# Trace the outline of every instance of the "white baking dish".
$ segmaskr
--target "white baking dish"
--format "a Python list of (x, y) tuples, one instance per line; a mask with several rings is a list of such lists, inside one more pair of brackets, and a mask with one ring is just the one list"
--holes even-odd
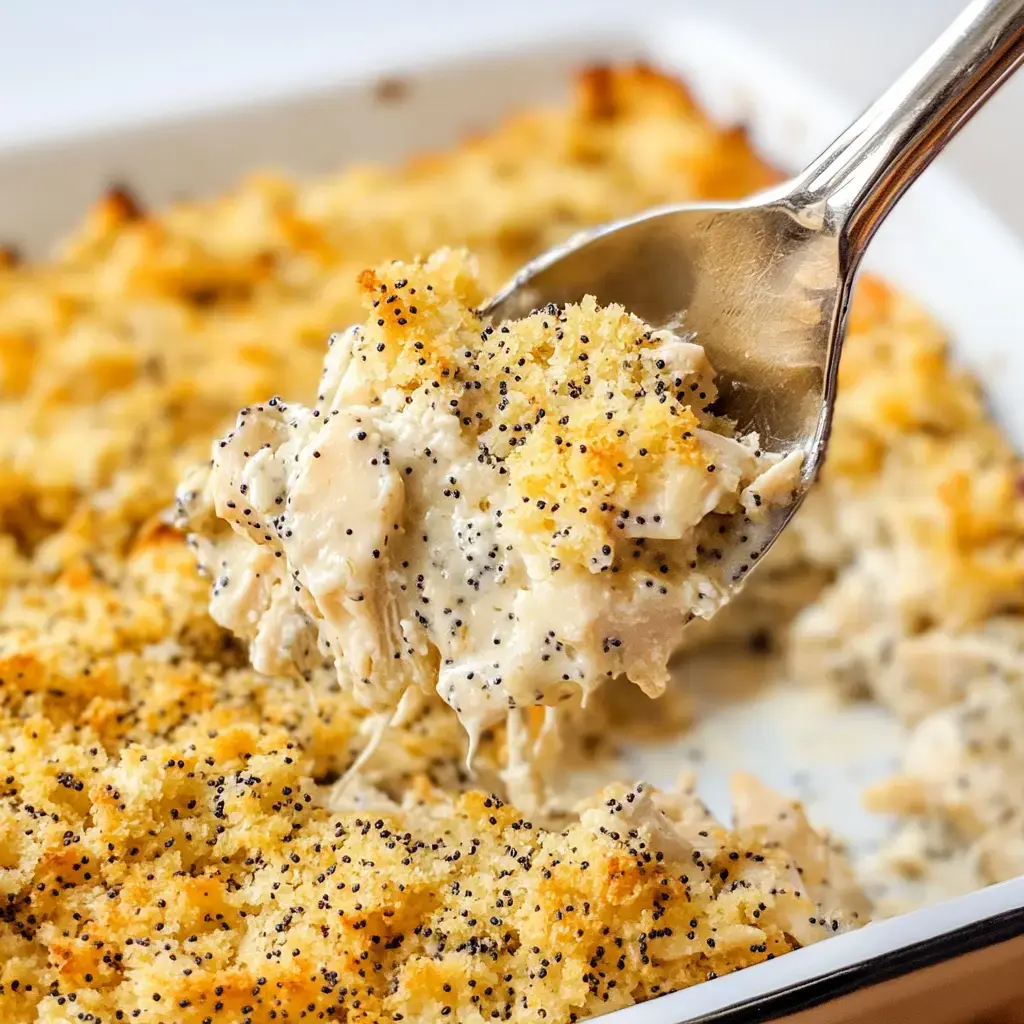
[[(635, 5), (538, 46), (529, 44), (531, 25), (514, 25), (514, 41), (496, 20), (492, 37), (447, 40), (452, 52), (426, 52), (420, 69), (379, 66), (334, 89), (192, 118), (0, 153), (0, 239), (38, 253), (75, 222), (89, 202), (111, 182), (127, 182), (145, 203), (160, 204), (185, 194), (206, 194), (227, 186), (246, 170), (271, 165), (302, 173), (322, 172), (354, 159), (396, 159), (411, 152), (444, 146), (469, 130), (491, 123), (505, 110), (559, 97), (572, 70), (587, 61), (644, 58), (685, 78), (716, 117), (748, 124), (760, 149), (778, 165), (796, 169), (848, 122), (853, 114), (731, 32), (686, 18), (642, 20)], [(1024, 310), (1018, 300), (1024, 255), (1006, 231), (939, 167), (917, 184), (876, 239), (867, 263), (922, 300), (955, 335), (958, 357), (985, 379), (997, 415), (1013, 437), (1024, 442), (1024, 406), (1014, 400), (1024, 389)], [(819, 1003), (820, 1020), (860, 1019), (843, 994), (882, 981), (975, 949), (993, 947), (1024, 932), (1024, 878), (820, 943), (782, 958), (612, 1015), (620, 1024), (665, 1024), (741, 1015), (744, 1021), (775, 1019)], [(900, 729), (878, 708), (820, 706), (829, 747), (783, 730), (789, 693), (710, 710), (696, 737), (630, 752), (628, 770), (662, 784), (671, 783), (699, 743), (702, 793), (720, 811), (729, 771), (745, 767), (785, 790), (801, 769), (814, 774), (815, 792), (803, 794), (814, 817), (863, 850), (882, 835), (887, 824), (858, 810), (861, 787), (890, 772), (899, 753)], [(978, 1013), (997, 997), (995, 987), (979, 985), (972, 1008)], [(379, 83), (398, 72), (403, 77), (402, 99)], [(886, 996), (872, 1002), (872, 1020), (885, 1019)]]

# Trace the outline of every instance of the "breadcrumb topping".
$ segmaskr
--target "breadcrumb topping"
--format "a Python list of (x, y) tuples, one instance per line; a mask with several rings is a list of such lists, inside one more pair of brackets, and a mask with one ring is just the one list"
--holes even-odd
[[(4, 870), (5, 887), (26, 892), (6, 905), (0, 941), (6, 1019), (52, 1019), (84, 1011), (99, 1020), (252, 1021), (317, 1017), (360, 1021), (452, 1019), (578, 1019), (767, 959), (845, 928), (854, 920), (819, 907), (790, 855), (767, 837), (763, 824), (736, 833), (715, 824), (692, 798), (680, 794), (669, 806), (699, 823), (673, 822), (655, 807), (645, 786), (608, 789), (565, 832), (547, 832), (495, 796), (473, 793), (454, 800), (428, 788), (410, 789), (403, 803), (364, 811), (330, 811), (305, 772), (309, 765), (284, 734), (262, 737), (254, 727), (231, 725), (211, 734), (201, 752), (193, 745), (127, 746), (116, 754), (80, 748), (41, 719), (0, 758), (0, 770), (19, 773), (19, 807), (5, 823), (5, 845), (21, 862)], [(26, 764), (45, 762), (53, 769), (45, 779), (26, 780)]]
[[(695, 429), (710, 422), (705, 411), (717, 397), (710, 365), (697, 346), (673, 352), (668, 332), (655, 331), (617, 305), (599, 309), (592, 296), (564, 308), (551, 306), (513, 324), (486, 324), (473, 311), (485, 298), (474, 265), (440, 252), (423, 267), (398, 263), (362, 275), (370, 317), (353, 346), (353, 359), (365, 361), (362, 373), (375, 380), (377, 394), (395, 386), (410, 394), (424, 387), (438, 389), (467, 429), (476, 435), (481, 456), (502, 462), (523, 505), (509, 509), (524, 534), (549, 537), (552, 557), (586, 560), (606, 543), (617, 544), (616, 520), (638, 494), (644, 482), (669, 469), (668, 462), (699, 463), (703, 454)], [(666, 363), (675, 354), (677, 366)]]
[[(107, 196), (49, 262), (30, 265), (0, 256), (0, 1011), (4, 1020), (262, 1020), (311, 1017), (343, 1002), (350, 1019), (469, 1017), (476, 995), (502, 1017), (509, 998), (521, 1020), (568, 1021), (704, 979), (809, 938), (778, 936), (778, 909), (765, 897), (731, 911), (734, 854), (759, 849), (738, 824), (701, 859), (731, 874), (702, 886), (644, 831), (586, 829), (577, 818), (564, 838), (479, 795), (463, 797), (465, 738), (442, 701), (425, 698), (388, 731), (362, 773), (373, 786), (350, 796), (357, 808), (332, 810), (331, 787), (363, 749), (376, 721), (317, 664), (308, 683), (254, 672), (243, 649), (206, 614), (207, 591), (181, 536), (159, 525), (178, 481), (242, 409), (278, 393), (313, 403), (328, 332), (364, 318), (362, 269), (451, 245), (477, 253), (483, 293), (490, 293), (523, 261), (585, 226), (668, 201), (738, 197), (776, 180), (739, 131), (713, 126), (677, 84), (651, 71), (600, 68), (581, 77), (567, 106), (525, 112), (456, 149), (392, 168), (360, 167), (302, 183), (271, 175), (253, 176), (227, 195), (150, 214), (123, 191)], [(974, 791), (1012, 793), (1020, 754), (1001, 726), (1018, 712), (1024, 558), (1020, 463), (987, 415), (976, 385), (952, 366), (942, 334), (912, 302), (865, 276), (855, 294), (826, 477), (738, 601), (715, 618), (715, 633), (747, 641), (764, 606), (811, 607), (792, 632), (757, 626), (755, 646), (789, 642), (802, 677), (870, 696), (914, 723), (950, 707), (953, 727), (940, 726)], [(959, 782), (913, 759), (886, 800), (910, 822), (909, 870), (923, 870), (936, 851), (969, 857), (969, 885), (1020, 874), (1024, 818), (1012, 802), (964, 799)], [(561, 764), (569, 773), (573, 743), (597, 740), (609, 724), (584, 716), (562, 731)], [(476, 783), (501, 786), (488, 765), (503, 759), (504, 728), (482, 742)], [(640, 709), (636, 699), (614, 704), (617, 731)], [(364, 874), (384, 867), (388, 890), (363, 888)], [(657, 923), (655, 897), (664, 878), (673, 894)], [(709, 927), (756, 927), (720, 942)], [(436, 960), (439, 921), (456, 933)], [(702, 914), (684, 920), (686, 883)], [(475, 931), (495, 945), (457, 951)], [(405, 865), (404, 843), (426, 843), (413, 862)], [(443, 795), (412, 781), (420, 773), (445, 789)], [(503, 937), (521, 926), (518, 952)], [(986, 690), (965, 704), (974, 679)], [(836, 585), (815, 599), (824, 577)]]

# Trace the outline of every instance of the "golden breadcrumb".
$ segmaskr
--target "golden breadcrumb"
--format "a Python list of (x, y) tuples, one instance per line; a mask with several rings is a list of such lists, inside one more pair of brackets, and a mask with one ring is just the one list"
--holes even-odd
[[(368, 777), (400, 804), (370, 792), (366, 811), (331, 811), (328, 782), (346, 769), (366, 742), (366, 715), (326, 677), (301, 684), (260, 676), (205, 613), (206, 591), (182, 539), (159, 525), (179, 478), (243, 406), (279, 393), (314, 399), (325, 337), (362, 317), (363, 269), (451, 244), (475, 251), (487, 292), (526, 259), (582, 227), (668, 200), (738, 197), (776, 180), (739, 131), (714, 127), (677, 84), (649, 70), (598, 69), (580, 77), (568, 106), (525, 112), (454, 150), (393, 167), (357, 167), (305, 183), (259, 174), (224, 196), (148, 214), (121, 191), (106, 197), (48, 263), (0, 262), (0, 478), (0, 1015), (5, 1021), (251, 1019), (296, 1019), (344, 1004), (349, 1019), (437, 1019), (470, 1020), (477, 995), (490, 1012), (563, 1021), (681, 986), (793, 945), (757, 902), (727, 879), (695, 885), (674, 856), (658, 863), (647, 835), (609, 837), (576, 822), (565, 836), (526, 827), (511, 808), (417, 788), (417, 772), (458, 788), (465, 749), (455, 718), (428, 701), (386, 735)], [(725, 621), (740, 622), (760, 596), (758, 578), (774, 585), (818, 571), (839, 578), (796, 626), (793, 647), (810, 675), (874, 697), (912, 718), (963, 700), (966, 678), (1017, 661), (978, 658), (977, 647), (1010, 651), (1024, 589), (1024, 529), (1017, 460), (988, 418), (974, 385), (950, 365), (942, 336), (911, 302), (866, 278), (855, 296), (826, 480)], [(756, 850), (756, 840), (710, 831), (706, 863)], [(928, 784), (907, 808), (944, 820), (952, 787)], [(739, 928), (721, 949), (707, 945), (711, 927)], [(1003, 828), (1024, 828), (1020, 807), (1010, 807)], [(991, 858), (996, 878), (1022, 868)], [(686, 885), (701, 912), (686, 918)], [(1009, 628), (993, 633), (986, 620), (998, 615)], [(1000, 758), (995, 742), (971, 756)]]
[(353, 359), (363, 359), (365, 376), (378, 381), (378, 393), (391, 386), (410, 393), (438, 381), (442, 399), (455, 399), (457, 412), (475, 429), (482, 454), (502, 461), (523, 504), (511, 511), (524, 535), (550, 538), (550, 556), (588, 565), (593, 552), (622, 541), (614, 522), (647, 482), (676, 458), (696, 464), (703, 454), (694, 431), (702, 422), (689, 405), (691, 385), (702, 389), (698, 409), (707, 408), (716, 396), (706, 361), (683, 379), (663, 364), (655, 368), (656, 351), (665, 339), (618, 305), (599, 308), (592, 296), (561, 310), (543, 310), (512, 324), (488, 325), (472, 311), (487, 298), (471, 264), (439, 252), (426, 266), (397, 262), (363, 274), (364, 306), (369, 316), (354, 348)]
[[(755, 822), (735, 833), (718, 826), (690, 795), (669, 799), (663, 815), (644, 787), (607, 789), (565, 832), (544, 831), (497, 797), (472, 793), (455, 800), (423, 786), (410, 790), (403, 804), (340, 812), (328, 810), (287, 730), (228, 724), (198, 743), (129, 744), (113, 755), (38, 716), (0, 755), (8, 799), (18, 796), (0, 831), (1, 877), (8, 896), (0, 939), (4, 1020), (65, 1019), (68, 1012), (92, 1014), (90, 1019), (195, 1022), (320, 1018), (359, 1021), (491, 1020), (579, 1019), (770, 958), (855, 923), (820, 899), (826, 891), (773, 839), (773, 823)], [(827, 848), (809, 831), (808, 865)]]

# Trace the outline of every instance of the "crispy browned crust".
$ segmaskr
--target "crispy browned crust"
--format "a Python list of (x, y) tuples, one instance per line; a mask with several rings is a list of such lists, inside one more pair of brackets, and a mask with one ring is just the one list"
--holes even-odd
[[(647, 860), (631, 840), (527, 828), (513, 809), (488, 807), (480, 795), (449, 801), (426, 787), (417, 799), (428, 807), (369, 814), (331, 812), (311, 779), (338, 776), (361, 748), (362, 713), (321, 679), (306, 687), (259, 677), (205, 613), (206, 589), (180, 539), (160, 521), (178, 479), (241, 406), (276, 393), (313, 396), (326, 335), (359, 317), (364, 267), (452, 243), (477, 251), (486, 287), (494, 287), (526, 258), (585, 225), (672, 199), (736, 197), (775, 180), (741, 131), (708, 124), (682, 86), (648, 68), (587, 71), (567, 108), (524, 112), (457, 149), (389, 168), (357, 168), (302, 185), (273, 175), (254, 176), (225, 196), (146, 215), (125, 191), (100, 200), (51, 264), (0, 263), (0, 768), (0, 1017), (7, 1021), (116, 1018), (163, 1021), (316, 1019), (412, 1020), (465, 1019), (478, 1008), (486, 1019), (567, 1020), (678, 987), (791, 947), (785, 933), (712, 951), (709, 927), (759, 919), (741, 897), (721, 903), (714, 886), (688, 910), (683, 865)], [(947, 364), (943, 340), (919, 311), (878, 284), (864, 282), (851, 325), (828, 486), (870, 488), (891, 453), (908, 451), (939, 525), (920, 534), (943, 571), (931, 597), (935, 619), (977, 620), (1006, 605), (1024, 581), (1016, 463), (985, 415), (974, 388)], [(421, 792), (410, 781), (422, 772), (455, 787), (464, 750), (454, 718), (429, 704), (389, 738), (367, 773), (390, 794)], [(964, 469), (980, 450), (988, 467), (984, 486)], [(754, 840), (729, 834), (720, 843), (745, 857)]]

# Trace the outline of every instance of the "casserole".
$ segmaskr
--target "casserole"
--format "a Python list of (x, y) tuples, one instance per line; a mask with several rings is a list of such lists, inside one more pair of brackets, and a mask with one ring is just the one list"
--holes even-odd
[[(147, 202), (159, 204), (181, 193), (215, 192), (251, 166), (280, 161), (283, 153), (296, 170), (312, 171), (356, 157), (388, 158), (449, 141), (505, 109), (556, 95), (573, 66), (595, 60), (619, 60), (639, 55), (693, 83), (714, 116), (748, 123), (761, 150), (781, 166), (798, 166), (846, 120), (843, 111), (726, 32), (685, 20), (667, 20), (636, 34), (591, 24), (589, 38), (574, 34), (571, 44), (453, 63), (394, 79), (392, 68), (381, 67), (370, 82), (253, 109), (204, 116), (197, 120), (9, 154), (0, 161), (0, 185), (6, 195), (24, 195), (25, 202), (8, 204), (0, 234), (31, 249), (47, 242), (112, 178), (128, 181)], [(999, 420), (1014, 439), (1024, 437), (1024, 413), (1012, 401), (1024, 377), (1024, 355), (1010, 342), (1022, 326), (1012, 296), (1023, 262), (1013, 243), (969, 196), (934, 172), (916, 188), (874, 244), (872, 266), (926, 303), (954, 336), (960, 359), (984, 379)], [(787, 1004), (772, 993), (810, 999), (809, 991), (832, 996), (857, 979), (865, 984), (890, 972), (1010, 937), (1020, 930), (1021, 884), (1012, 882), (808, 949), (781, 960), (622, 1012), (620, 1020), (682, 1022), (759, 999), (763, 1013), (775, 1014), (807, 1005), (798, 1001)], [(727, 772), (748, 767), (785, 789), (794, 773), (812, 764), (819, 790), (809, 804), (813, 815), (857, 845), (878, 841), (886, 823), (856, 811), (860, 788), (890, 771), (901, 733), (877, 708), (840, 709), (834, 730), (854, 730), (824, 766), (779, 733), (777, 748), (760, 745), (756, 762), (743, 764), (741, 744), (715, 750), (714, 735), (759, 728), (766, 709), (755, 702), (721, 709), (729, 718), (727, 731), (716, 713), (703, 721), (702, 791), (711, 806), (722, 806), (721, 791)], [(631, 773), (668, 783), (685, 751), (694, 751), (694, 737), (685, 737), (677, 744), (636, 746), (627, 760)], [(501, 40), (477, 40), (477, 49), (498, 51)], [(327, 132), (323, 126), (341, 123), (345, 132)], [(859, 737), (869, 737), (872, 747), (864, 753)]]

